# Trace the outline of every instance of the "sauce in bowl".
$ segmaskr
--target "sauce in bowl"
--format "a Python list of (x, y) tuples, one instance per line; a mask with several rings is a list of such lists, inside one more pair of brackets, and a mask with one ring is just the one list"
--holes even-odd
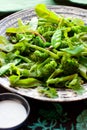
[(10, 93), (3, 93), (5, 94), (0, 94), (0, 130), (13, 130), (19, 127), (25, 122), (29, 115), (30, 111), (30, 107), (26, 99), (19, 95)]
[(4, 101), (1, 101), (0, 104), (0, 126), (1, 128), (5, 128), (6, 126), (6, 128), (15, 126), (16, 125), (17, 125), (24, 120), (25, 120), (25, 119), (27, 115), (27, 113), (23, 105), (17, 101), (15, 100), (16, 101), (12, 100), (14, 101), (8, 100)]

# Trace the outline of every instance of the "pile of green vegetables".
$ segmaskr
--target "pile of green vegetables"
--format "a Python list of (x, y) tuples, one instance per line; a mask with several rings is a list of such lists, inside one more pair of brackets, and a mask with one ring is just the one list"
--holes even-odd
[(37, 17), (33, 17), (30, 21), (25, 24), (21, 19), (18, 19), (18, 27), (11, 27), (6, 29), (6, 35), (9, 37), (7, 38), (4, 36), (0, 36), (0, 76), (3, 77), (8, 77), (12, 87), (19, 87), (28, 89), (29, 88), (38, 88), (38, 92), (42, 93), (42, 94), (51, 98), (54, 98), (58, 96), (57, 93), (57, 89), (60, 88), (68, 88), (73, 90), (77, 93), (83, 91), (83, 84), (86, 83), (87, 79), (87, 27), (84, 23), (84, 21), (78, 18), (66, 18), (48, 9), (47, 8), (44, 4), (40, 4), (35, 7), (35, 10)]

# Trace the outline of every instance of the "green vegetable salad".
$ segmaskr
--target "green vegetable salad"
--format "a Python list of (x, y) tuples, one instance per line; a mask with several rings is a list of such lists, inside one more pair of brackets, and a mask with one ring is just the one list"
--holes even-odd
[(68, 88), (66, 89), (71, 89), (77, 93), (78, 93), (84, 90), (83, 85), (87, 80), (87, 26), (85, 25), (83, 20), (76, 18), (66, 18), (48, 9), (47, 8), (44, 4), (40, 4), (35, 7), (35, 10), (37, 17), (33, 17), (28, 23), (24, 24), (22, 20), (18, 18), (18, 27), (11, 27), (6, 29), (6, 32), (7, 38), (4, 36), (0, 36), (0, 74), (1, 78), (6, 76), (10, 82), (12, 87), (18, 87), (27, 89), (30, 88), (38, 88), (38, 92), (50, 98), (54, 98), (58, 97), (57, 90), (59, 88), (63, 89)]

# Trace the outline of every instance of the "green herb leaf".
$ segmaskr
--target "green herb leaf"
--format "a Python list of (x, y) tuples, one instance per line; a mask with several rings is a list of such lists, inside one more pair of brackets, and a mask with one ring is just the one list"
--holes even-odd
[(57, 23), (58, 25), (58, 23), (61, 19), (61, 17), (60, 17), (54, 12), (48, 9), (47, 8), (44, 4), (38, 4), (35, 8), (35, 10), (38, 16), (42, 18), (46, 19), (51, 22), (53, 23)]
[(53, 35), (51, 39), (51, 43), (54, 48), (58, 48), (60, 46), (62, 38), (62, 31), (60, 30), (56, 30), (56, 31)]
[(58, 95), (56, 89), (54, 88), (48, 87), (50, 88), (45, 87), (47, 88), (41, 87), (39, 87), (38, 90), (38, 92), (42, 93), (43, 95), (49, 97), (50, 98), (54, 98), (58, 97)]

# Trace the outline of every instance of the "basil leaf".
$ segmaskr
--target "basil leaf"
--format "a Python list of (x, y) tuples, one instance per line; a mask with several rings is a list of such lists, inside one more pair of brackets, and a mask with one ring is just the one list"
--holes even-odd
[(44, 18), (51, 22), (52, 23), (58, 23), (61, 19), (62, 17), (59, 16), (54, 12), (46, 8), (46, 5), (42, 4), (38, 4), (35, 8), (35, 11), (38, 16), (42, 18)]
[(60, 30), (56, 30), (56, 31), (53, 35), (51, 39), (51, 43), (54, 48), (58, 48), (60, 46), (62, 37), (62, 31)]
[(84, 47), (83, 45), (79, 45), (77, 46), (73, 46), (72, 50), (71, 48), (67, 48), (61, 49), (63, 51), (68, 53), (72, 55), (79, 55), (82, 51), (83, 53)]

